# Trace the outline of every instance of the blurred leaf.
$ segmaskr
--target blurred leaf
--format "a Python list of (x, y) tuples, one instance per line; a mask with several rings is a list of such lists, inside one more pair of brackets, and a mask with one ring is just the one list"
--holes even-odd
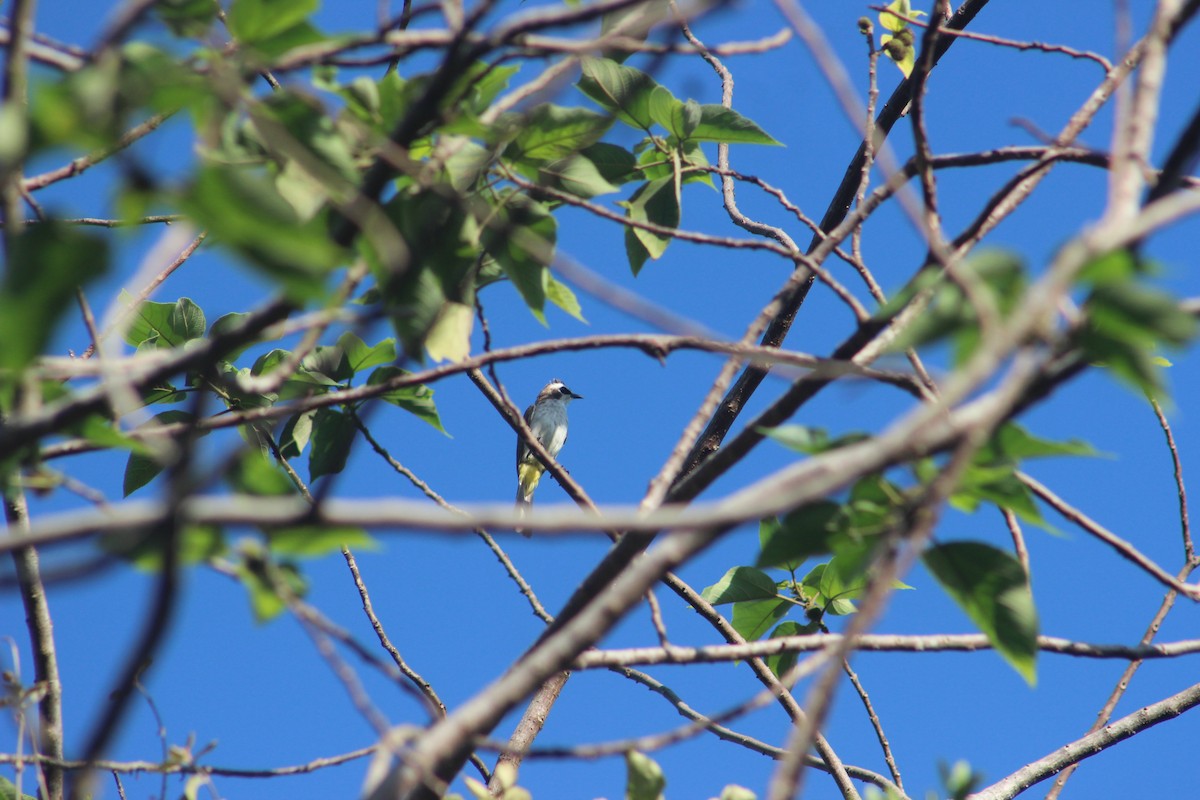
[(481, 239), (486, 250), (499, 264), (518, 290), (535, 317), (545, 325), (544, 307), (549, 265), (553, 259), (557, 237), (557, 222), (544, 206), (516, 193), (503, 196), (491, 222), (484, 228)]
[[(924, 12), (914, 12), (911, 7), (910, 0), (895, 0), (887, 5), (887, 9), (893, 11), (902, 16), (912, 18), (924, 16)], [(910, 23), (891, 14), (880, 13), (880, 21), (883, 28), (893, 32), (897, 32), (907, 27)]]
[(0, 369), (21, 370), (46, 347), (63, 312), (76, 303), (76, 291), (107, 271), (109, 254), (106, 240), (83, 232), (77, 227), (48, 222), (25, 226), (19, 235), (9, 235), (6, 267), (0, 283)]
[(181, 202), (183, 209), (192, 216), (197, 224), (208, 228), (214, 241), (234, 251), (275, 280), (297, 301), (312, 298), (321, 294), (327, 274), (345, 258), (345, 254), (330, 238), (321, 218), (303, 222), (266, 177), (246, 170), (210, 164), (200, 168), (190, 189)]
[(776, 583), (770, 576), (758, 569), (743, 566), (730, 569), (717, 583), (705, 588), (700, 595), (710, 604), (718, 605), (749, 600), (774, 599), (777, 595)]
[(756, 567), (780, 567), (795, 569), (810, 557), (831, 552), (831, 538), (838, 533), (837, 521), (842, 508), (833, 501), (817, 501), (789, 512), (763, 537), (763, 529), (760, 525), (761, 550), (756, 563)]
[(638, 69), (621, 65), (606, 59), (587, 57), (582, 60), (582, 76), (577, 86), (586, 95), (603, 107), (614, 113), (618, 119), (626, 124), (647, 132), (653, 123), (653, 118), (650, 110), (651, 96), (659, 86), (653, 78)]
[(38, 800), (38, 798), (26, 794), (22, 792), (18, 794), (17, 787), (6, 777), (0, 775), (0, 800)]
[(1016, 477), (1013, 467), (1007, 465), (991, 466), (972, 464), (964, 472), (958, 486), (948, 501), (952, 506), (966, 512), (974, 512), (981, 502), (988, 502), (1009, 510), (1025, 521), (1051, 531), (1053, 530), (1044, 519), (1031, 491)]
[(233, 467), (226, 472), (225, 476), (230, 485), (238, 492), (256, 496), (285, 496), (299, 493), (297, 487), (272, 456), (266, 455), (255, 449), (250, 449), (243, 452)]
[(1031, 686), (1036, 683), (1036, 664), (1038, 625), (1037, 615), (1027, 577), (1019, 562), (1007, 553), (980, 542), (960, 541), (933, 546), (922, 556), (925, 565), (951, 597), (958, 603), (997, 650)]
[(318, 0), (233, 0), (229, 8), (228, 17), (228, 24), (230, 31), (238, 42), (249, 44), (266, 40), (279, 35), (307, 20), (318, 8), (319, 4)]
[(373, 549), (378, 545), (364, 529), (340, 526), (305, 525), (272, 530), (268, 532), (268, 545), (270, 550), (277, 555), (304, 558), (319, 557), (339, 550), (344, 546), (359, 549)]
[(756, 800), (755, 793), (744, 787), (732, 784), (724, 787), (721, 794), (717, 800)]
[(588, 322), (583, 316), (581, 307), (575, 294), (568, 286), (555, 279), (553, 275), (548, 273), (546, 285), (546, 299), (568, 314), (581, 322)]
[(474, 320), (474, 310), (469, 306), (454, 302), (447, 302), (443, 306), (426, 337), (425, 346), (429, 357), (436, 362), (445, 360), (456, 363), (466, 359), (470, 354), (470, 338)]
[(666, 783), (666, 779), (660, 766), (649, 757), (632, 750), (626, 754), (627, 779), (626, 800), (662, 800)]
[[(99, 537), (99, 546), (106, 552), (132, 563), (137, 569), (147, 572), (158, 572), (162, 567), (166, 539), (159, 530), (147, 533), (135, 534), (124, 532), (105, 533)], [(224, 554), (226, 550), (223, 534), (219, 527), (199, 524), (186, 524), (179, 530), (176, 556), (180, 565), (186, 566), (205, 562)]]
[(328, 408), (318, 409), (313, 421), (309, 465), (310, 479), (314, 481), (321, 476), (340, 473), (344, 469), (357, 429), (355, 423), (347, 414)]
[(297, 597), (303, 597), (307, 592), (307, 583), (293, 564), (271, 562), (262, 554), (256, 551), (242, 553), (242, 559), (236, 569), (238, 579), (247, 590), (256, 622), (261, 624), (272, 620), (288, 607), (278, 591), (282, 589)]
[(1039, 438), (1015, 422), (1008, 422), (998, 428), (991, 438), (975, 457), (983, 463), (1000, 459), (1010, 459), (1014, 464), (1024, 459), (1059, 456), (1095, 456), (1099, 454), (1088, 441), (1076, 439), (1057, 441)]
[(1083, 305), (1085, 324), (1077, 334), (1077, 340), (1086, 357), (1107, 367), (1119, 378), (1144, 392), (1157, 396), (1163, 393), (1165, 387), (1155, 350), (1158, 346), (1182, 346), (1191, 340), (1197, 333), (1197, 320), (1180, 306), (1178, 299), (1168, 293), (1131, 281), (1123, 282), (1101, 283), (1095, 286)]
[(853, 433), (832, 439), (824, 429), (798, 425), (784, 425), (773, 428), (758, 428), (759, 432), (775, 441), (792, 450), (810, 455), (815, 455), (864, 440), (869, 437), (861, 433)]
[[(391, 390), (381, 395), (380, 399), (404, 409), (415, 415), (440, 431), (446, 433), (433, 400), (434, 391), (423, 384), (407, 386)], [(368, 377), (367, 385), (375, 386), (412, 373), (395, 366), (385, 366), (377, 369)]]
[(150, 449), (148, 445), (141, 441), (122, 432), (111, 419), (99, 414), (91, 414), (77, 425), (71, 427), (75, 434), (91, 443), (104, 448), (127, 450), (133, 452), (147, 453)]
[(216, 18), (219, 7), (210, 0), (160, 0), (153, 5), (154, 11), (173, 33), (177, 36), (188, 38), (201, 38), (208, 32)]
[[(225, 314), (214, 321), (210, 327), (208, 337), (213, 338), (225, 335), (240, 328), (252, 316), (248, 313), (234, 312)], [(228, 351), (225, 357), (230, 360), (235, 359), (256, 342), (247, 340), (246, 342)]]
[[(134, 450), (127, 461), (123, 481), (123, 496), (127, 497), (135, 491), (147, 484), (162, 471), (164, 465), (139, 450)], [(155, 415), (146, 423), (138, 427), (138, 430), (145, 430), (177, 423), (191, 424), (196, 420), (193, 414), (180, 410), (168, 410)]]

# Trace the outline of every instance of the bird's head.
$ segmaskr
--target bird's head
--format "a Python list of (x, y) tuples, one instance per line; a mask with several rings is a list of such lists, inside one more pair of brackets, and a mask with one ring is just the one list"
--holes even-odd
[(538, 400), (549, 400), (553, 399), (560, 400), (567, 402), (574, 399), (582, 399), (582, 395), (579, 395), (571, 391), (561, 380), (556, 378), (546, 385), (539, 394)]

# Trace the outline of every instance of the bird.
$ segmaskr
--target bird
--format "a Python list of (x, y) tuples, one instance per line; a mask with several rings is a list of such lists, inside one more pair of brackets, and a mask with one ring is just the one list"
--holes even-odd
[[(582, 399), (582, 395), (574, 393), (559, 379), (554, 378), (540, 391), (535, 401), (524, 412), (524, 419), (538, 441), (546, 450), (551, 457), (556, 457), (566, 441), (568, 426), (567, 406), (573, 399)], [(519, 515), (526, 513), (532, 503), (532, 496), (546, 467), (529, 448), (522, 437), (518, 435), (516, 461), (518, 484), (516, 499), (516, 508)], [(531, 535), (531, 531), (518, 529), (521, 534), (527, 537)]]

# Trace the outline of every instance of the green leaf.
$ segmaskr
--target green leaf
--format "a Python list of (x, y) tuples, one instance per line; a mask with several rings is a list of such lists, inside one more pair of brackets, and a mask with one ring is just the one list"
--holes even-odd
[[(209, 337), (213, 338), (225, 335), (242, 327), (251, 316), (249, 313), (234, 312), (225, 314), (213, 322), (209, 330)], [(225, 357), (230, 360), (236, 359), (240, 355), (256, 343), (252, 340), (246, 342), (227, 352)]]
[(445, 360), (457, 363), (467, 358), (470, 354), (470, 338), (474, 320), (474, 309), (464, 304), (455, 302), (446, 302), (442, 307), (426, 337), (425, 343), (426, 351), (431, 359), (436, 362)]
[(1035, 501), (1032, 493), (1016, 476), (1012, 467), (1007, 465), (987, 466), (972, 464), (964, 472), (959, 485), (949, 499), (951, 506), (967, 512), (974, 512), (981, 502), (988, 502), (1009, 510), (1025, 521), (1053, 532), (1053, 528), (1046, 523)]
[(718, 800), (756, 800), (755, 793), (744, 787), (737, 785), (731, 784), (724, 787)]
[(650, 258), (650, 253), (637, 236), (632, 228), (626, 227), (624, 234), (624, 241), (627, 258), (633, 275), (638, 275), (644, 265)]
[[(128, 459), (123, 477), (123, 496), (127, 497), (138, 489), (146, 485), (158, 475), (165, 466), (140, 450), (134, 450)], [(180, 410), (169, 410), (156, 415), (149, 421), (138, 428), (142, 430), (156, 426), (180, 423), (192, 423), (195, 419), (193, 414)]]
[(313, 421), (316, 415), (316, 410), (295, 414), (289, 418), (280, 434), (278, 443), (282, 457), (288, 460), (299, 458), (310, 441), (312, 431)]
[(27, 225), (19, 235), (10, 235), (5, 269), (0, 284), (0, 368), (18, 370), (23, 368), (46, 347), (62, 314), (76, 302), (76, 291), (104, 273), (108, 267), (108, 247), (105, 240), (83, 232), (79, 228), (50, 222)]
[(303, 597), (307, 592), (307, 583), (293, 564), (270, 562), (263, 553), (252, 550), (242, 553), (242, 559), (236, 569), (238, 579), (247, 590), (256, 621), (261, 624), (270, 621), (286, 610), (287, 606), (279, 590), (283, 589), (297, 597)]
[(327, 475), (340, 473), (344, 469), (357, 429), (355, 423), (347, 414), (328, 408), (318, 409), (313, 421), (309, 465), (311, 481)]
[(588, 322), (583, 316), (581, 307), (575, 294), (568, 286), (555, 279), (553, 275), (548, 273), (546, 287), (546, 299), (568, 314), (581, 322)]
[(216, 18), (219, 7), (210, 0), (160, 0), (153, 5), (154, 11), (158, 16), (176, 36), (191, 38), (201, 38), (207, 34)]
[[(768, 639), (772, 639), (817, 633), (819, 629), (819, 623), (800, 624), (794, 621), (785, 621), (777, 626), (771, 633)], [(767, 666), (777, 677), (781, 677), (788, 672), (797, 664), (798, 654), (794, 652), (785, 652), (767, 656), (766, 661)]]
[(699, 120), (687, 138), (696, 140), (729, 143), (761, 144), (783, 146), (779, 142), (764, 131), (754, 122), (735, 111), (716, 104), (705, 104), (698, 107), (700, 111)]
[(239, 492), (256, 496), (283, 496), (295, 494), (299, 491), (294, 483), (272, 457), (256, 449), (249, 449), (242, 454), (232, 469), (226, 472), (225, 476), (230, 485)]
[(662, 800), (666, 782), (665, 777), (660, 766), (647, 756), (632, 750), (626, 754), (627, 779), (626, 800)]
[(1097, 284), (1083, 305), (1086, 315), (1085, 324), (1076, 338), (1085, 355), (1093, 361), (1102, 363), (1121, 379), (1139, 389), (1154, 395), (1162, 393), (1164, 386), (1161, 370), (1155, 360), (1158, 346), (1182, 346), (1193, 339), (1197, 331), (1197, 320), (1180, 306), (1178, 299), (1168, 293), (1132, 281)]
[[(122, 532), (102, 534), (98, 542), (104, 551), (130, 562), (138, 569), (147, 572), (158, 572), (162, 567), (166, 540), (161, 531), (157, 530), (140, 536)], [(199, 524), (187, 524), (178, 532), (177, 557), (179, 563), (186, 566), (205, 562), (224, 554), (226, 550), (223, 534), (219, 527)]]
[(838, 504), (830, 501), (817, 501), (789, 512), (763, 537), (763, 529), (760, 525), (761, 550), (756, 563), (756, 567), (780, 567), (795, 569), (810, 557), (831, 552), (831, 540), (838, 532), (838, 520), (842, 509)]
[(254, 43), (269, 39), (285, 32), (303, 22), (318, 9), (319, 4), (318, 0), (233, 0), (228, 13), (228, 23), (230, 31), (239, 43)]
[(504, 151), (504, 157), (511, 161), (534, 165), (561, 160), (577, 153), (598, 141), (612, 124), (612, 116), (580, 108), (567, 108), (547, 103), (538, 106), (522, 118), (519, 133)]
[[(434, 391), (423, 384), (395, 388), (379, 396), (383, 400), (410, 412), (440, 431), (446, 433), (433, 400)], [(387, 366), (376, 369), (367, 380), (367, 386), (376, 386), (412, 374), (396, 366)]]
[(757, 428), (759, 432), (775, 441), (792, 450), (810, 455), (815, 455), (864, 440), (869, 437), (861, 433), (853, 433), (832, 439), (824, 429), (798, 425), (785, 425), (773, 428)]
[(343, 546), (361, 549), (371, 549), (378, 545), (364, 529), (341, 526), (304, 525), (272, 530), (268, 534), (268, 545), (270, 550), (277, 555), (301, 558), (319, 557), (340, 550)]
[[(125, 343), (136, 348), (148, 344), (154, 347), (163, 347), (170, 348), (182, 343), (175, 340), (171, 324), (171, 318), (174, 312), (175, 304), (143, 301), (131, 315), (125, 334)], [(123, 292), (120, 299), (132, 302), (132, 296)]]
[(0, 800), (38, 800), (37, 798), (22, 792), (18, 795), (17, 786), (6, 777), (0, 775)]
[(204, 337), (206, 326), (205, 315), (201, 308), (189, 298), (184, 297), (179, 299), (175, 304), (169, 319), (169, 324), (173, 333), (184, 342)]
[(979, 452), (976, 457), (979, 461), (986, 463), (993, 460), (1006, 459), (1016, 463), (1022, 460), (1032, 458), (1062, 456), (1095, 456), (1099, 454), (1090, 443), (1077, 439), (1058, 441), (1039, 438), (1020, 425), (1014, 422), (1008, 422), (998, 428), (989, 441)]
[(618, 64), (610, 60), (589, 57), (582, 60), (582, 76), (577, 86), (586, 95), (603, 107), (614, 113), (618, 119), (626, 124), (647, 132), (654, 121), (651, 112), (651, 96), (659, 84), (647, 74), (634, 68)]
[[(296, 374), (296, 379), (315, 383), (331, 387), (339, 386), (353, 377), (355, 373), (345, 349), (340, 342), (332, 346), (318, 346), (302, 358)], [(273, 365), (264, 363), (261, 371), (268, 372)]]
[(293, 299), (303, 300), (319, 296), (330, 271), (345, 259), (345, 252), (331, 240), (321, 217), (304, 221), (278, 192), (267, 177), (249, 170), (217, 165), (207, 165), (200, 168), (181, 205), (197, 224), (208, 228), (214, 241), (232, 250), (281, 285)]
[(796, 605), (782, 598), (769, 600), (753, 600), (734, 603), (731, 623), (735, 630), (749, 642), (759, 639)]
[[(911, 7), (910, 0), (893, 0), (886, 8), (902, 16), (912, 18), (924, 16), (924, 12), (914, 12)], [(880, 18), (881, 25), (884, 29), (895, 32), (905, 29), (910, 23), (891, 14), (881, 13)]]
[[(144, 442), (121, 432), (112, 420), (99, 414), (91, 414), (80, 423), (73, 427), (75, 434), (91, 443), (104, 448), (124, 450), (146, 454), (152, 449)], [(43, 396), (43, 401), (48, 399)]]
[(481, 239), (488, 253), (498, 262), (520, 293), (535, 317), (545, 325), (544, 308), (549, 265), (553, 259), (557, 237), (557, 222), (544, 206), (514, 192), (504, 197), (491, 222), (484, 230)]
[[(680, 220), (680, 206), (672, 177), (665, 177), (648, 182), (638, 189), (625, 205), (627, 210), (626, 217), (636, 222), (652, 223), (665, 228), (676, 228)], [(627, 236), (632, 234), (645, 249), (651, 259), (657, 259), (662, 256), (673, 237), (641, 228), (631, 227), (627, 229)]]
[(537, 178), (539, 185), (554, 188), (585, 199), (618, 191), (620, 187), (606, 179), (597, 164), (583, 155), (577, 154), (565, 159), (537, 167)]
[(776, 583), (770, 576), (758, 569), (742, 566), (732, 568), (716, 583), (704, 589), (701, 594), (704, 599), (711, 604), (718, 605), (749, 600), (774, 599), (777, 595)]
[(396, 354), (395, 341), (390, 338), (382, 340), (373, 346), (369, 346), (360, 338), (352, 332), (347, 331), (338, 338), (337, 345), (344, 353), (351, 372), (356, 374), (368, 368), (383, 364), (387, 364), (396, 360)]
[(960, 541), (933, 546), (924, 554), (923, 561), (938, 582), (966, 613), (997, 650), (1031, 686), (1036, 683), (1036, 667), (1038, 619), (1027, 577), (1019, 562), (1007, 553), (980, 542)]

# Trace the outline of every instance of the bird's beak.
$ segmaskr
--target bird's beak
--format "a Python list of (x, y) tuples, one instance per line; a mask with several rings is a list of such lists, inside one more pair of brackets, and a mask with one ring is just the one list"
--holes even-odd
[(575, 393), (572, 391), (568, 389), (569, 394), (570, 394), (573, 399), (583, 399), (583, 396)]

